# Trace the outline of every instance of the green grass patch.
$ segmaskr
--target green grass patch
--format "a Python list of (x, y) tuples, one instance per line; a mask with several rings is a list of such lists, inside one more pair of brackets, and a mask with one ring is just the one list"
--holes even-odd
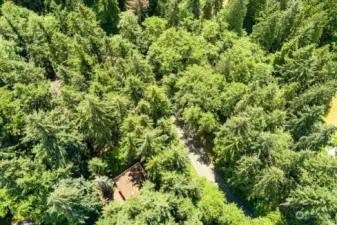
[(327, 115), (323, 118), (326, 123), (329, 124), (337, 126), (337, 94), (333, 99), (330, 104), (331, 104), (330, 110), (329, 111)]

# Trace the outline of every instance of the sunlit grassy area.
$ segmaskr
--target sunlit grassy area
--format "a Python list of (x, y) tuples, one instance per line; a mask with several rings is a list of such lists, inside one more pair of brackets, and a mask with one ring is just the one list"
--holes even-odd
[(329, 112), (324, 119), (327, 124), (329, 124), (337, 126), (337, 94), (333, 99), (330, 104), (331, 104), (331, 108), (330, 108)]

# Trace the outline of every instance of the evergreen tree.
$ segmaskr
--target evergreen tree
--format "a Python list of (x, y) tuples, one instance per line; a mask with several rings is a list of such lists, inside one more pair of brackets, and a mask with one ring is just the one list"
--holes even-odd
[(108, 34), (113, 33), (117, 33), (117, 27), (119, 20), (118, 14), (120, 13), (120, 9), (118, 4), (119, 4), (117, 0), (99, 0), (93, 7), (96, 13), (101, 26)]
[(97, 213), (100, 207), (98, 195), (95, 191), (90, 181), (87, 181), (83, 178), (78, 178), (76, 179), (63, 179), (58, 182), (53, 188), (54, 190), (49, 194), (47, 204), (48, 208), (47, 212), (52, 216), (52, 222), (63, 223), (73, 223), (84, 224), (89, 217), (90, 213)]
[(239, 1), (229, 1), (228, 5), (223, 9), (222, 15), (224, 19), (228, 24), (230, 29), (236, 32), (240, 35), (244, 34), (243, 33), (243, 24), (247, 11), (248, 0), (241, 0)]
[(83, 138), (70, 124), (69, 121), (58, 112), (51, 113), (35, 112), (27, 118), (27, 124), (25, 127), (25, 135), (24, 142), (33, 142), (33, 147), (32, 151), (36, 154), (36, 158), (50, 167), (65, 167), (68, 163), (79, 161), (79, 157), (83, 151), (84, 147), (82, 142)]
[(213, 10), (212, 6), (212, 2), (211, 0), (207, 0), (205, 4), (202, 9), (202, 19), (210, 20), (212, 17), (212, 10)]
[(91, 148), (102, 147), (106, 144), (111, 143), (111, 138), (114, 132), (112, 123), (113, 119), (111, 112), (105, 102), (102, 102), (95, 97), (88, 95), (84, 100), (80, 102), (77, 109), (78, 113), (78, 118), (79, 126), (81, 131), (85, 136), (89, 142)]
[(4, 217), (10, 212), (16, 219), (32, 218), (37, 222), (47, 222), (48, 218), (46, 211), (47, 200), (45, 196), (48, 195), (52, 185), (59, 179), (68, 177), (69, 171), (66, 169), (60, 169), (53, 171), (48, 171), (45, 166), (36, 161), (31, 160), (27, 158), (13, 158), (11, 159), (1, 160), (0, 165), (0, 170), (2, 175), (0, 179), (0, 197), (1, 201), (0, 208), (0, 217)]
[(198, 0), (189, 0), (189, 9), (196, 19), (199, 19), (200, 15), (200, 1)]

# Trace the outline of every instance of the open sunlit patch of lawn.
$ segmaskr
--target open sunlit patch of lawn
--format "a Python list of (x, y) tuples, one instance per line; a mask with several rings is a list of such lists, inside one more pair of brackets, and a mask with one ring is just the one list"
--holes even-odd
[(324, 117), (324, 121), (328, 124), (329, 124), (337, 126), (337, 96), (335, 96), (331, 102), (331, 107), (327, 115)]

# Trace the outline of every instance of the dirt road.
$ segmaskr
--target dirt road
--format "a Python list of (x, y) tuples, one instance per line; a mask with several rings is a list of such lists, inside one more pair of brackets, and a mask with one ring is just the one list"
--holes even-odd
[(188, 156), (196, 172), (200, 176), (204, 176), (207, 180), (216, 184), (220, 190), (222, 190), (225, 194), (227, 201), (231, 203), (231, 202), (235, 203), (238, 207), (242, 209), (247, 216), (253, 217), (253, 214), (235, 197), (226, 184), (214, 167), (213, 163), (208, 159), (207, 155), (202, 147), (197, 145), (193, 140), (189, 139), (184, 135), (184, 131), (179, 126), (176, 122), (175, 117), (172, 117), (178, 133), (180, 139), (189, 153)]

